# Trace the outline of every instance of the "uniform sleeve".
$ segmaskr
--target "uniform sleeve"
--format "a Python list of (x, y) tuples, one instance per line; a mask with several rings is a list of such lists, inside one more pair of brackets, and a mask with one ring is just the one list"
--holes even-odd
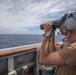
[(56, 51), (58, 51), (62, 49), (63, 43), (57, 43), (56, 46)]
[(72, 44), (70, 45), (66, 48), (59, 51), (58, 52), (58, 53), (68, 66), (72, 67), (76, 66), (76, 44)]

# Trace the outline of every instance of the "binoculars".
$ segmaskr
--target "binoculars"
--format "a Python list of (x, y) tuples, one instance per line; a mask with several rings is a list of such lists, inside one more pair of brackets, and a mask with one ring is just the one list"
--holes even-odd
[[(55, 20), (53, 21), (52, 22), (52, 29), (54, 29), (55, 31), (55, 29), (60, 27), (61, 23), (61, 20)], [(44, 25), (46, 24), (42, 24), (41, 23), (40, 28), (42, 31), (44, 29)]]

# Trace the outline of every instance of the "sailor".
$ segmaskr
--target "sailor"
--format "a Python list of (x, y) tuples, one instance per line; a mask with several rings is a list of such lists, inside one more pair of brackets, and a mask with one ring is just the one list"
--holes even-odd
[[(50, 66), (52, 65), (57, 66), (56, 75), (76, 75), (76, 11), (71, 11), (73, 12), (66, 13), (61, 19), (61, 24), (59, 28), (61, 33), (61, 34), (66, 36), (66, 39), (64, 43), (63, 41), (63, 44), (56, 45), (54, 42), (55, 41), (52, 41), (52, 45), (53, 49), (52, 53), (49, 53), (49, 50), (48, 45), (50, 37), (51, 37), (51, 40), (55, 39), (54, 34), (55, 36), (55, 31), (53, 31), (52, 26), (52, 22), (47, 22), (45, 26), (44, 24), (44, 30), (45, 34), (44, 32), (44, 37), (42, 42), (40, 54), (40, 60), (39, 58), (40, 64), (44, 65), (48, 65)], [(52, 36), (50, 34), (51, 32)]]

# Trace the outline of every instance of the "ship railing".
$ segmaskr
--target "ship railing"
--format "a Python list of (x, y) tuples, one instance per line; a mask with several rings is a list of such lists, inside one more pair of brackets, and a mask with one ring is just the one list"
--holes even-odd
[(3, 49), (0, 49), (0, 75), (23, 75), (19, 73), (21, 72), (19, 72), (21, 68), (21, 71), (23, 67), (23, 69), (27, 67), (31, 67), (33, 69), (30, 69), (33, 70), (33, 74), (32, 74), (31, 70), (30, 72), (31, 72), (30, 75), (36, 75), (37, 75), (37, 71), (36, 58), (36, 54), (38, 49), (40, 48), (41, 44), (42, 43), (39, 43), (35, 44), (27, 45), (16, 47), (7, 48)]

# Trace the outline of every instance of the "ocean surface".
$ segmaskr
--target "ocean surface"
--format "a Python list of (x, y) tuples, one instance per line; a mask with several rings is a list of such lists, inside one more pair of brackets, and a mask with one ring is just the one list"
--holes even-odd
[[(20, 46), (34, 44), (41, 43), (43, 38), (43, 36), (41, 35), (33, 35), (31, 34), (32, 35), (27, 34), (29, 35), (23, 34), (19, 35), (21, 34), (0, 34), (0, 49), (7, 48)], [(60, 35), (56, 35), (56, 42), (61, 42), (63, 38), (64, 37)]]

